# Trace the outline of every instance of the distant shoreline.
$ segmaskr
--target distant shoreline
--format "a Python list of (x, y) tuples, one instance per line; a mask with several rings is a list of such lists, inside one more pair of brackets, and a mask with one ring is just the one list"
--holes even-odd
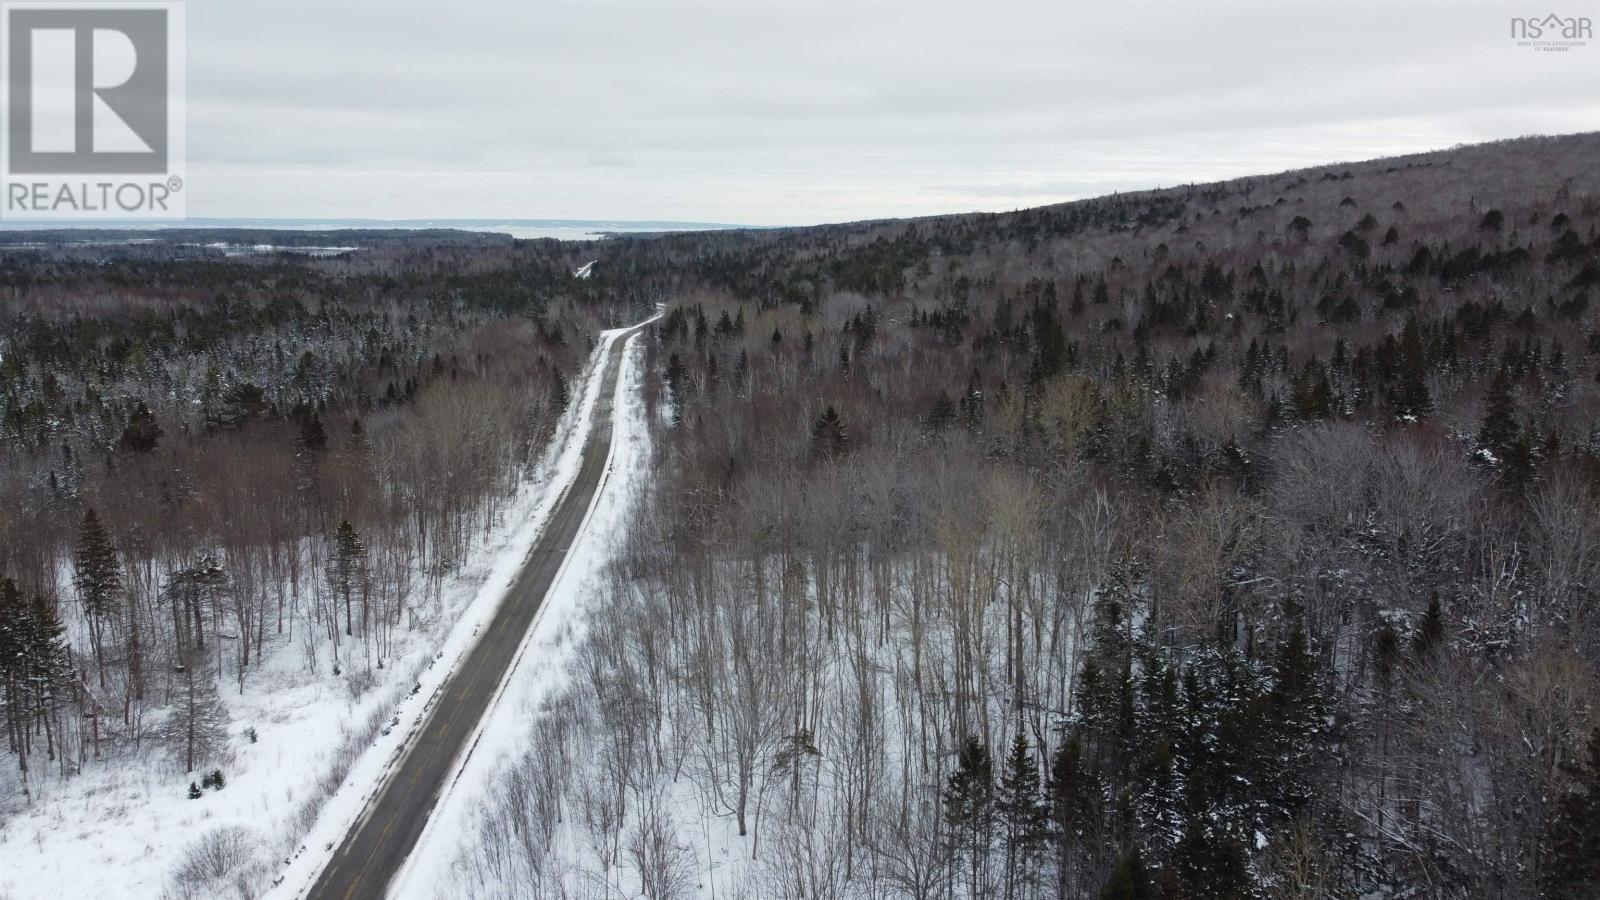
[(668, 220), (460, 218), (415, 218), (393, 219), (371, 218), (224, 218), (190, 217), (178, 220), (116, 219), (62, 219), (0, 220), (0, 230), (72, 230), (81, 229), (114, 230), (210, 229), (309, 230), (419, 230), (442, 229), (511, 233), (536, 230), (581, 231), (595, 234), (655, 231), (694, 231), (739, 229), (753, 227), (735, 224)]

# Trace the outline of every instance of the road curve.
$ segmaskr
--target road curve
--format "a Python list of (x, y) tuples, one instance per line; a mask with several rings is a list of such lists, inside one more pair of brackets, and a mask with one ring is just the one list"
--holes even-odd
[(615, 337), (604, 359), (602, 381), (579, 471), (552, 514), (539, 539), (495, 615), (458, 669), (450, 675), (402, 763), (393, 771), (352, 831), (348, 833), (306, 896), (314, 900), (380, 900), (420, 837), (428, 818), (457, 769), (457, 763), (513, 663), (528, 630), (582, 525), (607, 468), (613, 429), (613, 400), (625, 345), (642, 324)]

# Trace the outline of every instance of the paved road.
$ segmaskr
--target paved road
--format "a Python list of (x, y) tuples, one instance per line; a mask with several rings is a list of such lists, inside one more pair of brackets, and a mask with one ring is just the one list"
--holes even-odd
[(605, 470), (612, 434), (612, 402), (624, 347), (631, 331), (615, 339), (604, 363), (603, 379), (579, 473), (550, 518), (542, 536), (496, 614), (458, 670), (452, 674), (407, 755), (369, 807), (367, 815), (344, 840), (307, 895), (314, 900), (383, 899), (389, 883), (412, 850), (455, 767), (455, 763), (488, 708), (585, 517)]

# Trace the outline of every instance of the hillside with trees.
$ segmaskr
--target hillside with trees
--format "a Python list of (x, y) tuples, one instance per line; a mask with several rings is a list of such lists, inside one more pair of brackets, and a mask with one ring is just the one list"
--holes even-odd
[(1595, 753), (1600, 632), (1595, 619), (1600, 333), (1591, 300), (1600, 286), (1600, 137), (1508, 142), (987, 215), (637, 241), (611, 248), (601, 272), (650, 284), (672, 297), (655, 343), (656, 484), (589, 630), (576, 682), (546, 712), (457, 866), (475, 895), (533, 897), (633, 884), (653, 898), (735, 890), (757, 897), (1587, 897), (1596, 895)]

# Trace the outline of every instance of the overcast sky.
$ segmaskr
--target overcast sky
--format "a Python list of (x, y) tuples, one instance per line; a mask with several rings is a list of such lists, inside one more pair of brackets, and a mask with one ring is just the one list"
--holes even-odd
[(1557, 0), (1547, 9), (1482, 3), (1030, 4), (727, 3), (231, 2), (187, 3), (189, 208), (190, 216), (623, 218), (785, 224), (1023, 207), (1122, 190), (1176, 184), (1521, 135), (1600, 130), (1600, 41), (1566, 53), (1534, 52), (1509, 37), (1509, 16), (1549, 12), (1600, 17), (1598, 4)]

